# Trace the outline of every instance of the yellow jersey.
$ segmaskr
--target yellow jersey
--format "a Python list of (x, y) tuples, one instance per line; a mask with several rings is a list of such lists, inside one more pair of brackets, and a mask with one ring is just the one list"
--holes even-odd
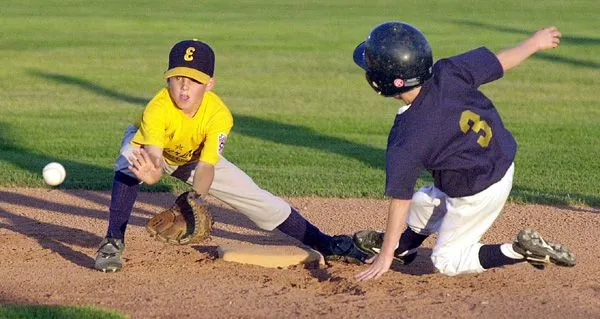
[(173, 165), (182, 165), (190, 162), (201, 161), (214, 165), (218, 162), (229, 134), (233, 125), (233, 119), (232, 114), (218, 95), (211, 91), (205, 93), (202, 103), (194, 117), (190, 118), (186, 115), (175, 105), (170, 96), (167, 88), (162, 88), (146, 106), (141, 117), (133, 124), (139, 129), (130, 143), (134, 145), (153, 145), (163, 149), (163, 155), (167, 163)]

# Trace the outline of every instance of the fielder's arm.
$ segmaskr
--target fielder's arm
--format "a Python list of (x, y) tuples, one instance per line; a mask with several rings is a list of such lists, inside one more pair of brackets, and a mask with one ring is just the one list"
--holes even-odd
[(139, 180), (150, 185), (157, 183), (161, 178), (163, 169), (162, 165), (163, 161), (163, 149), (159, 147), (150, 145), (145, 145), (141, 148), (133, 152), (133, 156), (129, 157), (131, 164), (128, 168), (134, 173)]
[(536, 32), (524, 41), (513, 47), (499, 51), (496, 55), (502, 66), (504, 71), (506, 71), (518, 65), (533, 54), (539, 51), (558, 47), (559, 46), (561, 34), (557, 28), (553, 26), (553, 27), (544, 28)]
[(208, 192), (213, 181), (215, 169), (214, 165), (207, 163), (208, 162), (199, 161), (195, 169), (193, 180), (193, 189), (199, 196), (204, 197)]

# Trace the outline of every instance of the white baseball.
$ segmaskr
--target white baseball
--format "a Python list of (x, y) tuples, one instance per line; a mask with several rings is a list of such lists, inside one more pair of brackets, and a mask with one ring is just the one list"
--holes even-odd
[(48, 185), (53, 186), (57, 186), (61, 184), (64, 180), (66, 176), (66, 172), (64, 167), (60, 163), (56, 162), (52, 162), (48, 164), (43, 168), (43, 176), (44, 180)]

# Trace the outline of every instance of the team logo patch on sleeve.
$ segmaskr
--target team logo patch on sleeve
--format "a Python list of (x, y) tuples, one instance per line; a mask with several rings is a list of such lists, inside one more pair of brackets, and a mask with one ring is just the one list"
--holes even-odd
[(220, 133), (218, 137), (219, 142), (218, 145), (218, 153), (221, 154), (224, 148), (225, 144), (227, 140), (227, 135), (222, 133)]

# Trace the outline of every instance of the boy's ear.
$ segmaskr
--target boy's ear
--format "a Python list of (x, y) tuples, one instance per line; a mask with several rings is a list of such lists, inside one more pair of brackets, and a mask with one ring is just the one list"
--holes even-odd
[(206, 85), (206, 91), (209, 91), (213, 89), (216, 83), (215, 79), (213, 78), (212, 77)]

